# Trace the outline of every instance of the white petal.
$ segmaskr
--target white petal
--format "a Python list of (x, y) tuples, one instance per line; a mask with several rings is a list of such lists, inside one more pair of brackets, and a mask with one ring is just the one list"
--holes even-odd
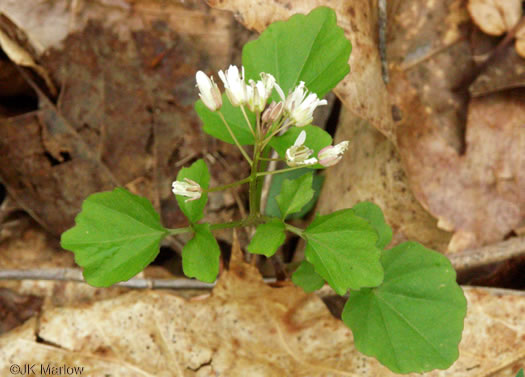
[(298, 136), (294, 144), (294, 146), (299, 146), (303, 145), (306, 139), (306, 132), (303, 130)]

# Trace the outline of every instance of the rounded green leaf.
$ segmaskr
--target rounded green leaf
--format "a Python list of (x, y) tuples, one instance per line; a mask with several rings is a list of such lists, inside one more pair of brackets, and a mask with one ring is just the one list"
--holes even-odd
[(298, 286), (302, 288), (305, 292), (310, 293), (322, 288), (325, 282), (321, 276), (315, 272), (314, 266), (307, 261), (303, 260), (297, 270), (293, 273), (292, 277), (292, 281)]
[(303, 234), (307, 241), (305, 252), (307, 261), (314, 265), (315, 269), (339, 295), (344, 295), (348, 289), (358, 290), (363, 287), (374, 287), (380, 284), (383, 278), (383, 269), (380, 262), (380, 251), (376, 245), (378, 237), (376, 232), (366, 220), (358, 216), (350, 209), (345, 209), (323, 216), (317, 216)]
[(76, 225), (62, 234), (61, 243), (63, 248), (74, 252), (76, 263), (83, 268), (84, 277), (89, 284), (98, 287), (106, 287), (121, 281), (128, 280), (144, 269), (157, 256), (161, 239), (167, 234), (167, 230), (160, 225), (160, 218), (148, 200), (133, 194), (122, 188), (116, 188), (115, 190), (91, 195), (83, 202), (82, 210), (76, 218)]
[[(209, 186), (210, 175), (206, 164), (203, 159), (199, 159), (190, 166), (191, 167), (181, 169), (177, 176), (177, 181), (183, 181), (185, 177), (198, 183), (203, 190), (207, 190)], [(200, 198), (197, 200), (185, 201), (189, 198), (180, 195), (176, 195), (176, 199), (181, 210), (189, 220), (191, 223), (195, 223), (204, 217), (204, 208), (207, 202), (207, 193), (203, 192)]]
[(300, 211), (306, 204), (310, 202), (314, 195), (314, 190), (312, 189), (313, 181), (313, 174), (311, 172), (294, 179), (285, 179), (282, 185), (280, 194), (275, 197), (275, 199), (279, 207), (282, 219), (286, 219), (288, 215)]
[(183, 263), (183, 271), (186, 276), (196, 278), (201, 281), (211, 283), (216, 280), (219, 270), (220, 248), (209, 228), (209, 224), (195, 224), (193, 226), (195, 233), (194, 237), (183, 247), (182, 255)]
[(380, 362), (396, 373), (426, 372), (435, 369), (447, 369), (459, 356), (458, 347), (461, 337), (466, 309), (466, 301), (462, 289), (457, 285), (455, 272), (450, 262), (446, 257), (415, 242), (406, 242), (384, 252), (382, 258), (385, 274), (383, 283), (377, 288), (351, 292), (343, 312), (342, 319), (353, 331), (355, 344), (358, 350), (367, 355), (376, 357)]
[[(294, 144), (301, 131), (306, 131), (306, 139), (304, 145), (313, 150), (311, 157), (317, 158), (319, 151), (332, 143), (332, 136), (318, 126), (310, 125), (302, 127), (290, 127), (283, 135), (271, 138), (269, 145), (275, 149), (281, 158), (286, 158), (286, 150)], [(320, 169), (324, 167), (318, 163), (317, 164), (308, 166), (308, 168), (313, 168)]]
[(368, 220), (377, 232), (379, 237), (377, 242), (377, 246), (381, 249), (385, 248), (390, 242), (392, 238), (392, 230), (389, 226), (384, 219), (383, 213), (380, 207), (373, 203), (369, 202), (362, 202), (357, 204), (352, 208), (357, 215)]
[(279, 218), (273, 218), (268, 222), (257, 226), (256, 231), (250, 243), (247, 247), (247, 250), (251, 253), (264, 255), (267, 257), (271, 257), (285, 241), (285, 225)]
[[(300, 169), (294, 170), (274, 175), (271, 182), (270, 188), (268, 192), (268, 200), (265, 209), (265, 215), (273, 217), (281, 217), (281, 213), (277, 203), (276, 198), (282, 191), (283, 182), (286, 180), (292, 180), (312, 172), (312, 170), (307, 168)], [(317, 202), (324, 179), (324, 175), (319, 175), (317, 174), (313, 176), (312, 188), (314, 192), (312, 199), (298, 212), (288, 215), (285, 219), (298, 219), (303, 218), (306, 214), (310, 212)]]
[[(222, 97), (223, 105), (220, 110), (235, 136), (241, 145), (254, 145), (254, 138), (244, 117), (240, 108), (232, 106), (225, 93)], [(200, 99), (195, 104), (195, 109), (203, 124), (203, 130), (210, 135), (230, 144), (234, 144), (234, 141), (219, 114), (208, 109)], [(245, 107), (248, 118), (253, 126), (255, 124), (255, 114), (251, 112)]]
[[(351, 44), (345, 37), (342, 29), (337, 26), (335, 13), (332, 9), (325, 7), (320, 7), (311, 11), (308, 15), (296, 14), (286, 21), (274, 22), (255, 40), (246, 44), (243, 49), (242, 61), (246, 71), (247, 79), (258, 79), (261, 72), (273, 74), (285, 93), (296, 86), (300, 81), (304, 81), (308, 89), (316, 94), (321, 98), (332, 89), (350, 70), (348, 63), (351, 50)], [(274, 99), (278, 101), (278, 96), (274, 94)]]

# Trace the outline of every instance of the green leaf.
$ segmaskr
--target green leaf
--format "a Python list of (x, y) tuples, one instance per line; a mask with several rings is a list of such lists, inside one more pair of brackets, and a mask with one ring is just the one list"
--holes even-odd
[(275, 199), (279, 207), (281, 215), (281, 218), (285, 219), (288, 215), (299, 211), (313, 198), (314, 192), (312, 188), (313, 178), (313, 173), (311, 172), (293, 180), (285, 179), (281, 188), (281, 192)]
[(121, 281), (127, 281), (141, 271), (154, 260), (158, 253), (161, 239), (167, 234), (167, 230), (160, 225), (160, 218), (149, 201), (145, 198), (133, 194), (122, 188), (116, 188), (114, 191), (92, 194), (83, 202), (82, 210), (76, 218), (76, 225), (62, 234), (60, 246), (75, 253), (75, 262), (84, 269), (83, 273), (86, 280), (90, 285), (98, 287), (106, 287)]
[(524, 370), (522, 369), (520, 369), (517, 374), (516, 377), (525, 377), (524, 374)]
[(271, 257), (284, 242), (285, 240), (285, 225), (279, 218), (274, 218), (267, 222), (256, 227), (256, 232), (247, 248), (248, 251), (255, 254), (261, 254), (267, 257)]
[[(186, 178), (190, 179), (200, 184), (200, 185), (203, 190), (207, 190), (209, 186), (210, 175), (208, 169), (204, 160), (199, 159), (190, 166), (191, 167), (181, 169), (177, 176), (177, 181), (182, 181)], [(180, 195), (176, 195), (176, 199), (180, 208), (190, 222), (195, 223), (201, 219), (202, 220), (204, 208), (207, 202), (207, 193), (203, 192), (200, 199), (186, 202), (188, 198)]]
[[(225, 94), (222, 95), (223, 105), (220, 110), (230, 127), (232, 131), (241, 145), (254, 145), (254, 138), (242, 113), (240, 107), (233, 107)], [(203, 123), (203, 130), (210, 135), (230, 144), (235, 144), (229, 132), (221, 118), (217, 112), (213, 112), (207, 108), (200, 99), (195, 104), (195, 110)], [(252, 125), (255, 125), (255, 114), (251, 112), (245, 107), (247, 115)]]
[(323, 277), (334, 290), (340, 295), (344, 295), (348, 289), (358, 290), (363, 287), (374, 287), (380, 284), (383, 278), (383, 271), (380, 261), (380, 251), (376, 246), (378, 235), (367, 221), (357, 215), (350, 209), (345, 209), (323, 216), (317, 216), (303, 234), (307, 241), (305, 252), (307, 261), (314, 265), (316, 272)]
[(208, 224), (194, 224), (195, 235), (183, 248), (182, 254), (183, 270), (184, 274), (188, 277), (194, 277), (201, 281), (211, 283), (216, 280), (219, 270), (220, 249), (216, 240), (211, 232)]
[[(304, 145), (313, 150), (312, 157), (317, 157), (320, 150), (332, 143), (332, 137), (325, 131), (319, 127), (312, 125), (308, 125), (303, 127), (290, 127), (283, 135), (271, 138), (269, 145), (275, 149), (281, 158), (286, 158), (286, 150), (294, 144), (300, 132), (304, 130), (307, 136)], [(325, 168), (323, 166), (317, 163), (308, 167), (319, 169)]]
[(369, 222), (374, 228), (378, 234), (379, 238), (378, 237), (377, 245), (380, 249), (384, 249), (388, 245), (392, 239), (392, 230), (389, 226), (384, 219), (383, 213), (380, 207), (373, 203), (369, 202), (362, 202), (357, 204), (352, 208), (357, 215), (369, 221)]
[(321, 276), (315, 272), (314, 266), (307, 261), (303, 260), (299, 267), (297, 269), (292, 276), (292, 281), (298, 286), (302, 288), (305, 292), (310, 293), (322, 288), (325, 282)]
[(355, 344), (358, 350), (367, 355), (376, 357), (380, 362), (396, 373), (426, 372), (435, 369), (446, 369), (459, 357), (458, 346), (460, 341), (466, 309), (466, 300), (461, 289), (457, 284), (455, 271), (446, 257), (415, 242), (407, 242), (383, 252), (382, 261), (385, 271), (384, 281), (379, 287), (350, 293), (350, 297), (344, 308), (342, 319), (353, 331)]
[[(296, 14), (288, 20), (273, 23), (254, 41), (247, 43), (243, 49), (242, 60), (248, 79), (258, 79), (261, 72), (272, 73), (285, 93), (296, 86), (300, 81), (304, 81), (307, 88), (321, 98), (333, 88), (350, 70), (348, 63), (351, 50), (351, 44), (345, 37), (342, 29), (337, 26), (335, 13), (332, 9), (325, 7), (320, 7), (311, 11), (308, 15)], [(278, 96), (274, 94), (273, 99), (278, 100)]]
[[(268, 193), (268, 199), (265, 210), (265, 215), (273, 217), (281, 217), (281, 214), (275, 198), (281, 192), (283, 183), (285, 179), (294, 179), (311, 172), (312, 169), (304, 168), (302, 169), (294, 170), (274, 175), (272, 178), (271, 184)], [(319, 196), (324, 179), (324, 175), (313, 175), (312, 189), (314, 190), (314, 194), (311, 200), (298, 212), (287, 216), (286, 219), (296, 219), (303, 218), (306, 214), (312, 210)]]

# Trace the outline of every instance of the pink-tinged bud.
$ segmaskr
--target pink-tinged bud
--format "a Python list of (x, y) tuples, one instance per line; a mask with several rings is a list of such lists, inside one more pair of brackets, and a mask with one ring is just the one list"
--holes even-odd
[(204, 104), (212, 111), (218, 110), (222, 105), (222, 99), (220, 91), (217, 85), (213, 80), (213, 77), (208, 77), (203, 71), (197, 71), (196, 76), (197, 86), (199, 90), (199, 95)]
[(184, 201), (186, 202), (196, 200), (200, 198), (202, 193), (202, 189), (200, 185), (196, 182), (188, 178), (184, 178), (184, 181), (174, 181), (172, 184), (172, 190), (175, 195), (179, 195), (184, 196), (190, 198)]
[(263, 123), (269, 124), (273, 124), (275, 121), (279, 119), (282, 114), (283, 110), (283, 102), (275, 103), (277, 102), (273, 101), (272, 102), (268, 107), (263, 113), (261, 118)]
[(344, 141), (334, 146), (330, 145), (320, 150), (318, 154), (319, 163), (324, 167), (328, 167), (332, 166), (336, 164), (341, 160), (344, 153), (347, 150), (349, 142), (348, 141)]

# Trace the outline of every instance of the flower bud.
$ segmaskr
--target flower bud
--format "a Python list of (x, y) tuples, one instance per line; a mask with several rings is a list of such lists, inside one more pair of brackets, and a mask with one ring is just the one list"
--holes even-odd
[(186, 202), (196, 200), (200, 198), (202, 193), (202, 189), (200, 185), (196, 182), (188, 178), (184, 178), (184, 181), (174, 181), (172, 184), (172, 190), (175, 195), (179, 195), (184, 196), (190, 198), (184, 201)]
[(318, 154), (319, 163), (325, 167), (329, 167), (335, 165), (341, 160), (344, 153), (347, 150), (349, 142), (348, 141), (344, 141), (334, 146), (328, 146), (320, 150)]
[(272, 102), (268, 107), (263, 113), (261, 118), (263, 123), (268, 124), (272, 124), (279, 119), (282, 114), (283, 110), (283, 102), (278, 102), (272, 101)]
[(304, 143), (306, 139), (306, 132), (302, 131), (297, 138), (293, 146), (292, 146), (286, 150), (286, 161), (288, 166), (293, 167), (305, 165), (312, 165), (317, 163), (317, 158), (309, 158), (313, 152), (313, 150), (305, 146)]
[(197, 87), (199, 88), (199, 95), (204, 104), (212, 111), (218, 110), (222, 105), (222, 99), (220, 91), (218, 87), (214, 81), (213, 82), (213, 77), (208, 77), (203, 71), (198, 71), (196, 74)]

